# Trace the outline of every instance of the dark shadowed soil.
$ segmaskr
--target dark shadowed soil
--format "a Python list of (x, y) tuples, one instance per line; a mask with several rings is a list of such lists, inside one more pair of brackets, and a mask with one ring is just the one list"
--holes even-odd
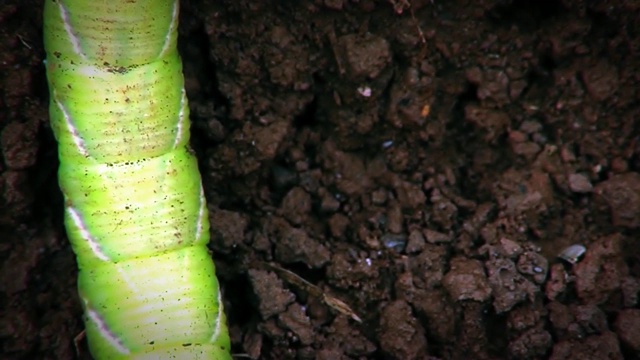
[[(234, 353), (241, 359), (638, 359), (640, 349), (640, 1), (343, 0), (199, 1), (183, 1), (180, 38), (193, 120), (193, 145), (199, 156), (211, 213), (212, 243), (230, 325)], [(83, 330), (75, 283), (76, 264), (62, 227), (62, 202), (56, 182), (57, 156), (48, 116), (41, 30), (42, 1), (7, 0), (0, 8), (0, 359), (74, 359), (74, 337)], [(582, 243), (588, 250), (573, 264), (556, 258), (565, 247)], [(83, 343), (80, 358), (88, 357)]]

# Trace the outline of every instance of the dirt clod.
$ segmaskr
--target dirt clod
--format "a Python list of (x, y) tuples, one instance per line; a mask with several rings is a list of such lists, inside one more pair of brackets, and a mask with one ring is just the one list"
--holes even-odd
[(607, 204), (611, 212), (612, 221), (615, 226), (634, 228), (640, 227), (640, 173), (625, 173), (627, 174), (615, 175), (612, 178), (597, 185), (594, 192), (603, 199)]
[(548, 352), (552, 344), (552, 335), (540, 326), (528, 330), (509, 343), (509, 352), (511, 357), (515, 359), (519, 359), (535, 357), (544, 357)]
[(606, 332), (603, 334), (590, 336), (580, 340), (563, 341), (556, 343), (552, 350), (549, 360), (560, 360), (597, 359), (603, 359), (620, 360), (624, 359), (619, 346), (615, 333), (611, 332)]
[(412, 314), (411, 307), (404, 301), (398, 300), (387, 305), (381, 312), (380, 325), (380, 337), (382, 350), (389, 356), (394, 359), (407, 359), (405, 360), (419, 359), (426, 349), (427, 341), (424, 332), (416, 318)]
[(391, 55), (389, 43), (383, 38), (369, 34), (362, 36), (356, 34), (344, 35), (339, 39), (346, 62), (349, 67), (349, 75), (357, 79), (374, 78), (378, 76), (383, 69), (390, 63)]
[(589, 93), (595, 100), (600, 101), (604, 100), (616, 92), (619, 82), (617, 69), (611, 64), (604, 61), (602, 61), (582, 71), (582, 78)]
[(534, 283), (523, 276), (516, 270), (516, 265), (512, 260), (496, 258), (488, 261), (485, 265), (488, 273), (488, 280), (494, 299), (493, 303), (496, 312), (500, 313), (508, 311), (514, 306), (528, 298), (532, 301), (538, 289)]
[(577, 193), (587, 193), (593, 191), (593, 186), (588, 178), (583, 174), (570, 174), (568, 178), (569, 186), (571, 190)]
[(329, 261), (330, 253), (326, 247), (311, 237), (307, 232), (302, 229), (292, 227), (280, 219), (274, 218), (271, 223), (273, 236), (271, 240), (275, 243), (275, 258), (285, 263), (290, 263), (301, 262), (307, 264), (312, 267), (321, 267)]
[(280, 313), (278, 319), (279, 323), (294, 333), (298, 338), (301, 344), (305, 345), (309, 345), (312, 343), (314, 334), (313, 333), (310, 319), (305, 313), (305, 309), (297, 303), (293, 303), (288, 308), (286, 312)]
[(38, 123), (34, 118), (34, 121), (23, 123), (14, 122), (10, 123), (4, 128), (0, 134), (0, 145), (5, 163), (9, 168), (18, 170), (28, 168), (34, 165), (37, 159), (37, 155), (39, 144), (35, 139), (38, 134)]
[(212, 241), (216, 246), (218, 251), (228, 251), (242, 243), (248, 222), (246, 218), (241, 213), (218, 209), (214, 209), (209, 213), (212, 237)]
[(602, 303), (608, 300), (613, 293), (620, 288), (622, 279), (627, 275), (628, 269), (620, 255), (621, 237), (617, 235), (601, 238), (589, 248), (583, 260), (576, 265), (574, 270), (576, 278), (576, 290), (579, 298), (586, 303)]
[(488, 282), (481, 262), (474, 260), (470, 260), (462, 258), (453, 258), (450, 263), (451, 269), (445, 276), (443, 280), (443, 284), (447, 290), (452, 299), (457, 301), (470, 299), (481, 302), (487, 300), (491, 295), (491, 289)]
[(282, 313), (286, 310), (288, 305), (292, 303), (295, 299), (295, 295), (288, 290), (284, 289), (282, 281), (273, 273), (259, 270), (249, 270), (249, 274), (254, 293), (258, 299), (260, 313), (263, 319), (267, 319), (274, 315)]
[(614, 327), (623, 344), (630, 347), (633, 352), (640, 353), (640, 309), (625, 309), (618, 314)]
[(282, 202), (283, 216), (294, 225), (300, 225), (308, 213), (311, 209), (311, 197), (305, 190), (299, 187), (295, 187), (288, 192), (285, 196)]

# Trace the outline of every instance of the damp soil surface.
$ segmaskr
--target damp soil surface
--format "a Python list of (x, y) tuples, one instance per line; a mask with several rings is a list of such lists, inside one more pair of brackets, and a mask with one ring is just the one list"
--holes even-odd
[[(390, 0), (210, 1), (185, 0), (181, 7), (180, 44), (193, 123), (192, 144), (199, 157), (210, 214), (213, 253), (224, 296), (235, 355), (256, 359), (637, 359), (640, 346), (640, 1)], [(83, 331), (80, 305), (76, 293), (76, 264), (62, 225), (62, 200), (56, 180), (57, 154), (50, 126), (41, 31), (42, 1), (7, 0), (0, 5), (0, 357), (4, 359), (87, 359), (86, 347), (80, 337), (78, 357), (73, 339)], [(570, 245), (583, 245), (587, 252), (563, 253), (568, 261), (557, 258)]]

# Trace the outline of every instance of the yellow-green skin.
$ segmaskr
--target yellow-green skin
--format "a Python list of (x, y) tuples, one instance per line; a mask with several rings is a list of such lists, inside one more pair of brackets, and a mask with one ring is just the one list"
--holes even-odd
[(230, 359), (228, 334), (213, 263), (206, 248), (209, 237), (209, 221), (196, 159), (188, 148), (190, 124), (181, 63), (177, 48), (178, 2), (173, 0), (45, 0), (44, 35), (51, 100), (50, 109), (51, 124), (58, 142), (60, 159), (59, 180), (65, 199), (65, 225), (79, 265), (78, 289), (84, 306), (86, 332), (91, 353), (95, 359)]

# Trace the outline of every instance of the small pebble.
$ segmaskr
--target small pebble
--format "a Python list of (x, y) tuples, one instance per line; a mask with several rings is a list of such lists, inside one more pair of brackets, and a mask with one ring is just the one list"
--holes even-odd
[(386, 248), (392, 249), (398, 252), (402, 252), (406, 245), (407, 241), (407, 237), (402, 234), (394, 234), (388, 233), (383, 235), (381, 239), (383, 244)]
[(372, 95), (372, 91), (370, 87), (366, 86), (362, 86), (357, 88), (357, 90), (360, 95), (367, 98), (371, 96)]
[(428, 229), (424, 229), (423, 232), (424, 236), (428, 242), (433, 244), (450, 242), (452, 240), (451, 236), (447, 235), (447, 234)]
[(576, 264), (584, 254), (586, 252), (586, 248), (582, 245), (576, 244), (568, 247), (558, 254), (558, 257), (572, 264)]
[(406, 248), (406, 252), (410, 254), (415, 253), (422, 251), (425, 245), (425, 239), (421, 231), (417, 230), (412, 230), (409, 236), (408, 243)]
[(393, 140), (387, 140), (382, 143), (382, 148), (384, 149), (391, 148), (389, 147), (393, 146)]
[(593, 190), (593, 186), (587, 176), (580, 174), (571, 174), (568, 178), (570, 190), (577, 193), (588, 193)]
[(501, 249), (501, 253), (502, 251), (503, 255), (509, 258), (515, 258), (521, 255), (523, 251), (523, 248), (519, 244), (512, 240), (507, 238), (501, 238), (500, 241)]

